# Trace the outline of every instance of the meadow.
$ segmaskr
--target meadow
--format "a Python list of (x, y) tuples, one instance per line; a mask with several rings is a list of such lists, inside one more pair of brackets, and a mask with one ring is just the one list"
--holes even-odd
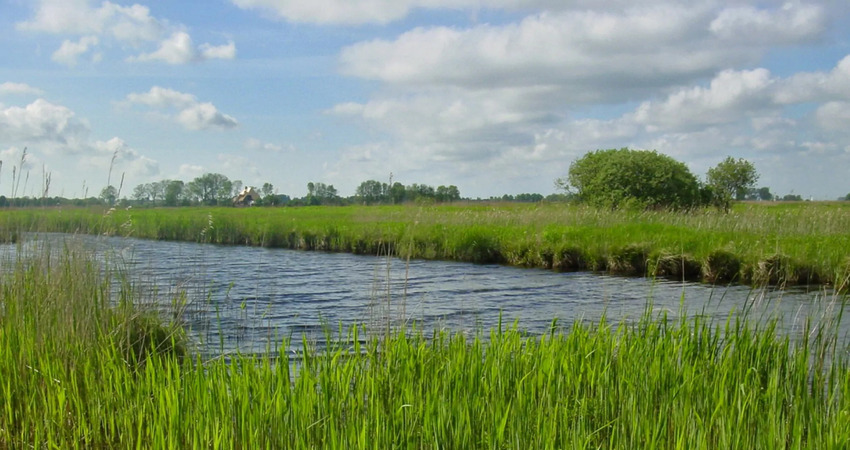
[(528, 336), (509, 323), (475, 335), (417, 329), (414, 324), (377, 336), (357, 324), (328, 331), (331, 344), (322, 352), (308, 344), (292, 349), (285, 338), (268, 345), (292, 360), (240, 354), (203, 361), (184, 338), (178, 314), (185, 299), (172, 299), (176, 319), (166, 323), (143, 306), (151, 303), (122, 274), (109, 274), (83, 250), (67, 248), (38, 251), (4, 262), (0, 286), (0, 448), (684, 448), (847, 448), (850, 443), (850, 370), (846, 345), (837, 336), (841, 314), (831, 320), (809, 318), (799, 341), (777, 333), (775, 321), (752, 320), (744, 312), (721, 324), (700, 316), (673, 320), (649, 312), (634, 322), (556, 324), (543, 336)]
[(850, 282), (850, 202), (816, 202), (782, 203), (767, 202), (738, 204), (728, 214), (710, 208), (683, 213), (660, 211), (613, 211), (577, 205), (551, 204), (479, 204), (273, 208), (191, 208), (113, 209), (31, 209), (9, 210), (0, 215), (0, 230), (7, 230), (7, 239), (14, 238), (12, 230), (121, 235), (148, 239), (190, 241), (229, 245), (246, 245), (365, 254), (390, 254), (402, 257), (502, 264), (562, 271), (591, 271), (623, 275), (654, 276), (719, 284), (734, 283), (757, 285), (828, 285), (844, 291)]

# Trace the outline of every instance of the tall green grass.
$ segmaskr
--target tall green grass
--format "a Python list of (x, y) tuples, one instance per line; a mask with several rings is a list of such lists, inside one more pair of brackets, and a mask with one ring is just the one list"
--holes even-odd
[(850, 204), (835, 203), (771, 204), (739, 204), (728, 214), (711, 209), (682, 213), (658, 211), (608, 211), (577, 205), (453, 205), (419, 206), (267, 208), (193, 208), (102, 211), (89, 209), (36, 210), (11, 210), (0, 216), (0, 229), (10, 232), (39, 231), (122, 235), (144, 238), (371, 254), (383, 253), (388, 249), (402, 257), (496, 263), (563, 271), (586, 270), (629, 275), (645, 275), (719, 283), (791, 285), (827, 284), (846, 289), (850, 281)]
[(290, 348), (285, 340), (280, 343), (280, 354), (297, 354), (292, 361), (241, 355), (204, 361), (181, 350), (179, 329), (158, 323), (159, 332), (146, 339), (131, 339), (143, 314), (132, 305), (142, 300), (131, 287), (115, 289), (114, 280), (84, 256), (62, 253), (19, 259), (12, 271), (0, 275), (0, 448), (690, 448), (848, 448), (850, 438), (850, 369), (836, 321), (809, 321), (799, 341), (777, 333), (776, 321), (754, 323), (741, 315), (720, 324), (701, 317), (672, 320), (648, 313), (634, 322), (575, 323), (540, 336), (527, 336), (514, 325), (472, 335), (410, 327), (376, 338), (356, 323), (331, 335), (330, 345), (321, 351), (307, 343), (301, 348)]

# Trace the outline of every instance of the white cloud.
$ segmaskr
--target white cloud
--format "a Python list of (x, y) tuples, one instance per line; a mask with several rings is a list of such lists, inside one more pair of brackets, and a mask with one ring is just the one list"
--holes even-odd
[(200, 57), (205, 60), (212, 59), (234, 59), (236, 56), (236, 48), (235, 43), (232, 41), (227, 44), (218, 46), (213, 46), (207, 43), (203, 44), (199, 47), (200, 51)]
[(93, 168), (107, 175), (111, 168), (113, 181), (119, 180), (122, 174), (128, 175), (128, 179), (134, 179), (150, 177), (159, 174), (159, 163), (155, 160), (139, 154), (138, 150), (132, 149), (122, 138), (114, 137), (106, 141), (97, 141), (92, 144), (92, 151), (80, 159), (80, 165), (84, 168)]
[(149, 53), (145, 53), (135, 56), (128, 57), (126, 60), (136, 62), (161, 61), (171, 64), (185, 64), (185, 63), (202, 61), (210, 59), (233, 59), (236, 55), (236, 48), (234, 42), (219, 46), (213, 46), (207, 43), (203, 44), (197, 49), (194, 46), (191, 38), (187, 32), (174, 32), (169, 38), (162, 41), (159, 47), (156, 51)]
[(481, 25), (466, 29), (442, 27), (413, 29), (391, 41), (377, 40), (358, 43), (343, 49), (340, 56), (341, 71), (348, 75), (404, 86), (455, 86), (470, 89), (486, 89), (496, 87), (554, 87), (558, 92), (553, 101), (587, 102), (604, 101), (619, 101), (643, 97), (659, 88), (700, 79), (731, 65), (755, 60), (757, 51), (711, 44), (717, 40), (706, 31), (713, 13), (703, 8), (673, 5), (653, 8), (635, 8), (622, 12), (571, 11), (531, 15), (517, 23), (499, 26)]
[(198, 103), (197, 99), (194, 95), (180, 92), (175, 90), (155, 86), (145, 93), (132, 93), (127, 95), (127, 101), (131, 103), (138, 103), (153, 107), (166, 107), (185, 108)]
[(210, 102), (199, 102), (195, 96), (170, 89), (155, 86), (145, 93), (132, 93), (127, 95), (126, 102), (130, 104), (139, 104), (162, 109), (177, 109), (174, 120), (189, 130), (200, 130), (214, 128), (226, 129), (238, 126), (238, 121), (231, 116), (222, 113)]
[(43, 99), (38, 99), (24, 107), (12, 106), (0, 111), (0, 135), (11, 141), (42, 143), (68, 151), (78, 150), (86, 142), (90, 129), (86, 122), (76, 118), (74, 113), (66, 107), (53, 104)]
[(699, 86), (681, 90), (672, 94), (663, 102), (644, 101), (636, 111), (635, 120), (648, 127), (649, 131), (676, 129), (698, 129), (710, 125), (737, 122), (745, 115), (751, 115), (755, 113), (762, 113), (774, 105), (770, 89), (774, 82), (771, 78), (770, 72), (764, 69), (742, 71), (726, 70), (717, 75), (706, 89)]
[(40, 89), (36, 88), (24, 83), (6, 82), (0, 84), (0, 95), (43, 95), (44, 92)]
[(53, 53), (52, 57), (52, 61), (69, 66), (75, 66), (79, 57), (89, 51), (91, 47), (98, 45), (98, 38), (95, 36), (86, 36), (81, 38), (78, 42), (73, 42), (69, 40), (64, 40), (60, 48)]
[(797, 43), (817, 38), (822, 34), (826, 27), (827, 16), (823, 6), (793, 2), (787, 2), (777, 9), (760, 9), (749, 5), (733, 7), (722, 10), (715, 20), (711, 22), (709, 29), (723, 40), (733, 42), (737, 45), (751, 43), (776, 45), (786, 43)]
[(162, 61), (171, 64), (184, 64), (192, 61), (196, 59), (196, 51), (194, 47), (190, 36), (184, 32), (175, 32), (169, 38), (162, 41), (156, 51), (149, 53), (144, 53), (134, 57), (129, 57), (127, 61), (137, 61), (141, 62), (154, 61)]
[(816, 118), (819, 126), (826, 130), (833, 131), (838, 131), (846, 133), (850, 133), (850, 129), (847, 128), (850, 123), (850, 102), (844, 101), (832, 101), (824, 104), (819, 107), (816, 112)]
[(176, 120), (186, 128), (192, 130), (200, 130), (212, 128), (217, 128), (225, 129), (237, 127), (238, 123), (234, 117), (219, 112), (213, 104), (209, 103), (198, 103), (182, 110), (178, 114)]
[(102, 2), (99, 6), (92, 6), (92, 0), (39, 0), (36, 4), (34, 18), (17, 24), (18, 30), (82, 36), (78, 43), (67, 39), (53, 55), (53, 60), (63, 64), (74, 65), (77, 57), (100, 44), (103, 38), (113, 39), (123, 46), (138, 47), (157, 42), (159, 47), (154, 51), (126, 58), (131, 61), (162, 61), (172, 64), (181, 64), (215, 58), (230, 59), (235, 58), (235, 46), (233, 42), (219, 46), (214, 46), (208, 43), (203, 44), (197, 49), (193, 46), (191, 36), (180, 26), (170, 25), (169, 21), (151, 16), (149, 7), (137, 4), (123, 6), (107, 1)]

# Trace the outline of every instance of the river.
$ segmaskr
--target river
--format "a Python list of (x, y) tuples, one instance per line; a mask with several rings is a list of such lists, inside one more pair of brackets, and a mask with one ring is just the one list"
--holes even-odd
[[(303, 337), (320, 344), (324, 341), (324, 328), (363, 323), (374, 333), (407, 322), (429, 332), (436, 328), (465, 332), (488, 331), (502, 321), (504, 327), (514, 326), (533, 334), (547, 332), (555, 318), (565, 328), (577, 321), (598, 322), (604, 314), (609, 322), (639, 319), (649, 307), (656, 314), (666, 313), (673, 320), (683, 312), (688, 315), (703, 314), (720, 323), (746, 308), (750, 317), (781, 317), (781, 331), (799, 336), (806, 318), (834, 317), (841, 298), (824, 289), (804, 290), (755, 289), (744, 286), (718, 287), (703, 284), (641, 278), (614, 277), (583, 272), (559, 273), (544, 270), (440, 261), (404, 260), (395, 258), (247, 247), (142, 240), (130, 238), (52, 234), (26, 236), (23, 249), (46, 243), (55, 250), (70, 242), (92, 251), (110, 270), (126, 274), (146, 302), (170, 313), (173, 298), (184, 292), (186, 302), (183, 317), (193, 339), (205, 355), (226, 352), (264, 352), (268, 346), (275, 349), (284, 337), (291, 338), (293, 348), (299, 348)], [(6, 262), (15, 257), (17, 245), (5, 245), (2, 254)], [(842, 335), (848, 335), (846, 322), (842, 326)]]

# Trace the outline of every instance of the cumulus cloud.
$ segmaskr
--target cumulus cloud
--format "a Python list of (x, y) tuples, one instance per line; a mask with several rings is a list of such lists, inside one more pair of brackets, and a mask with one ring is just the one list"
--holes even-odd
[(220, 46), (213, 46), (207, 43), (200, 46), (200, 48), (196, 49), (189, 34), (185, 32), (175, 32), (169, 38), (162, 41), (159, 47), (156, 51), (149, 53), (144, 53), (137, 56), (132, 56), (127, 58), (128, 61), (136, 61), (140, 62), (153, 61), (161, 61), (171, 64), (182, 64), (212, 59), (235, 59), (236, 49), (234, 42)]
[(0, 95), (43, 95), (44, 92), (40, 89), (36, 88), (24, 83), (6, 82), (0, 84)]
[(38, 99), (24, 107), (13, 106), (0, 110), (0, 135), (11, 141), (39, 143), (47, 144), (49, 148), (60, 148), (67, 151), (77, 151), (87, 141), (90, 130), (89, 125), (84, 121), (77, 118), (72, 110), (66, 107), (53, 104), (43, 99)]
[(189, 62), (195, 59), (195, 50), (192, 43), (191, 37), (185, 32), (175, 32), (169, 38), (162, 41), (156, 51), (128, 58), (129, 61), (138, 61), (142, 62), (149, 61), (163, 61), (172, 64), (181, 64)]
[(650, 131), (677, 129), (700, 129), (706, 126), (739, 121), (743, 116), (761, 113), (774, 106), (771, 88), (774, 83), (768, 70), (763, 69), (741, 71), (729, 70), (722, 71), (713, 79), (708, 87), (697, 86), (675, 92), (662, 102), (642, 102), (635, 115), (636, 122), (646, 125)]
[(181, 124), (186, 128), (192, 130), (201, 130), (211, 128), (218, 128), (225, 129), (237, 127), (238, 123), (234, 117), (222, 113), (211, 103), (198, 103), (181, 110), (176, 117), (177, 122)]
[(79, 57), (89, 51), (91, 47), (98, 45), (98, 38), (95, 36), (86, 36), (75, 42), (68, 40), (63, 41), (61, 47), (52, 54), (52, 61), (69, 66), (75, 66)]
[(795, 2), (786, 2), (778, 10), (760, 9), (750, 5), (733, 7), (722, 10), (718, 16), (711, 22), (709, 29), (720, 38), (727, 41), (734, 41), (737, 46), (743, 43), (768, 44), (796, 43), (820, 37), (826, 27), (826, 11), (820, 5), (806, 4)]
[(182, 27), (152, 16), (148, 7), (137, 4), (125, 6), (105, 1), (94, 7), (91, 0), (40, 0), (36, 2), (34, 18), (16, 24), (19, 30), (65, 35), (77, 35), (82, 37), (77, 41), (65, 40), (60, 48), (53, 53), (53, 60), (61, 64), (74, 65), (78, 57), (101, 44), (103, 39), (113, 40), (123, 45), (135, 48), (157, 43), (157, 50), (129, 57), (129, 61), (162, 61), (172, 64), (179, 64), (216, 58), (231, 59), (235, 57), (235, 46), (233, 42), (218, 47), (207, 43), (195, 48), (189, 35)]
[(127, 94), (126, 103), (131, 104), (140, 104), (155, 108), (177, 110), (173, 119), (185, 128), (191, 130), (201, 130), (213, 128), (228, 129), (238, 126), (238, 121), (231, 116), (221, 113), (212, 103), (200, 101), (193, 95), (157, 86), (153, 86), (148, 92)]

